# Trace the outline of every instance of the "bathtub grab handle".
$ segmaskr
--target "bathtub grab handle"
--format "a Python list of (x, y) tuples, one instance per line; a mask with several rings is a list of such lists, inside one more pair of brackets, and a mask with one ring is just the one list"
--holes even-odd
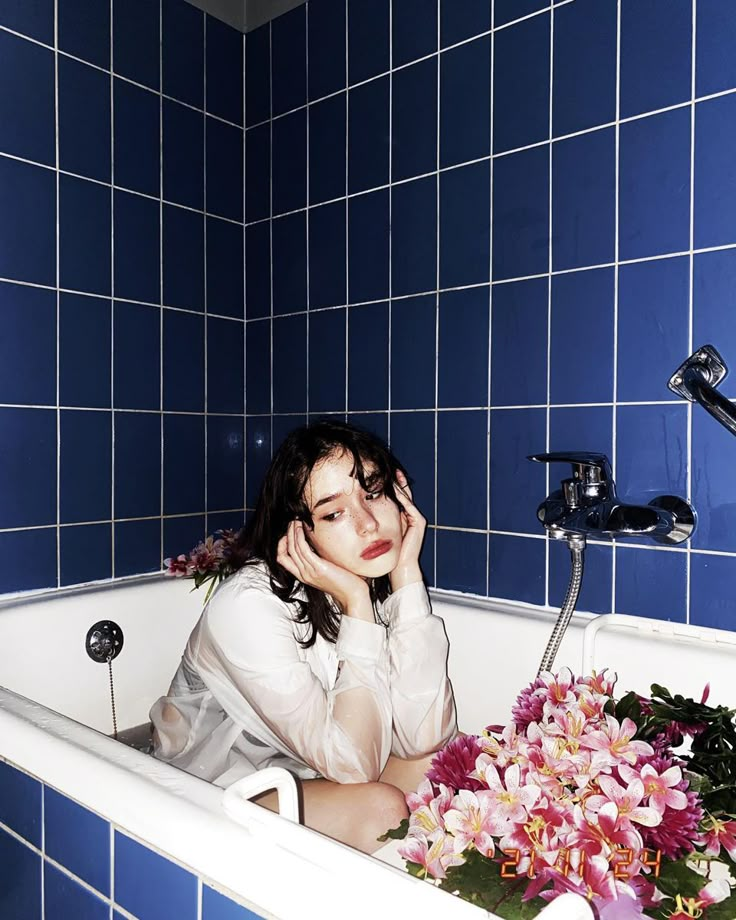
[(240, 823), (247, 824), (251, 813), (243, 807), (243, 803), (262, 793), (275, 789), (277, 791), (279, 815), (299, 824), (299, 805), (297, 784), (292, 775), (286, 770), (280, 767), (267, 767), (237, 781), (225, 789), (222, 801), (225, 812)]

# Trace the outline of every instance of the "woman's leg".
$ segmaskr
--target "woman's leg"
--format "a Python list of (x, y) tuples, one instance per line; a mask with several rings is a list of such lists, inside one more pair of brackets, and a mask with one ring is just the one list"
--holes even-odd
[[(383, 845), (376, 839), (388, 830), (395, 827), (409, 814), (402, 790), (384, 781), (380, 782), (353, 784), (340, 784), (322, 779), (297, 781), (300, 788), (300, 809), (302, 821), (306, 826), (366, 853), (373, 853)], [(277, 794), (273, 792), (258, 797), (253, 801), (273, 811), (278, 811)]]
[[(373, 853), (383, 845), (376, 839), (390, 829), (397, 827), (404, 818), (409, 817), (404, 794), (417, 790), (436, 752), (413, 759), (403, 759), (391, 754), (378, 782), (354, 784), (340, 784), (322, 779), (297, 781), (300, 789), (300, 810), (302, 821), (306, 826), (367, 853)], [(278, 811), (277, 794), (273, 792), (257, 797), (254, 801), (273, 811)]]
[(403, 759), (391, 754), (380, 777), (380, 782), (390, 784), (400, 789), (403, 793), (414, 792), (424, 778), (432, 760), (436, 756), (435, 752), (413, 759)]

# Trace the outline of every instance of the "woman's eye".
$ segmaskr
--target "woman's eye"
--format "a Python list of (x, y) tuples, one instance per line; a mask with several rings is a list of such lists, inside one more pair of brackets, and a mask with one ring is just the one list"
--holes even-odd
[(336, 511), (323, 516), (322, 519), (324, 521), (329, 521), (327, 522), (333, 521), (337, 519), (341, 512)]
[(369, 501), (377, 499), (383, 495), (383, 489), (379, 489), (366, 493), (366, 500)]

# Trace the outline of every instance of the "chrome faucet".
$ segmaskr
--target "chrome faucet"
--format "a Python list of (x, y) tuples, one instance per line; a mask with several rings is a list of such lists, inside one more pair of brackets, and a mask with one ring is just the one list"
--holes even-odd
[(566, 462), (572, 465), (572, 477), (562, 480), (560, 489), (551, 493), (538, 507), (537, 516), (552, 538), (569, 540), (574, 536), (583, 537), (612, 538), (647, 536), (662, 544), (679, 544), (691, 536), (696, 522), (694, 510), (686, 501), (675, 496), (659, 496), (646, 505), (628, 504), (618, 499), (609, 461), (604, 454), (577, 452), (554, 452), (529, 456), (529, 460), (540, 462)]

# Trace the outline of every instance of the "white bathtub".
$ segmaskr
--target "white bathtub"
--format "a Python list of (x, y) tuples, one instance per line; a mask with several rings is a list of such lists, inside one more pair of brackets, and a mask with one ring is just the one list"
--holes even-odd
[[(114, 620), (124, 630), (124, 649), (113, 665), (118, 724), (120, 730), (146, 722), (151, 703), (166, 690), (192, 626), (201, 612), (203, 592), (190, 592), (191, 582), (154, 576), (108, 585), (0, 600), (0, 758), (106, 819), (114, 832), (135, 838), (195, 874), (199, 889), (196, 919), (208, 920), (202, 906), (202, 887), (219, 889), (260, 916), (289, 920), (407, 916), (410, 910), (423, 917), (484, 918), (487, 912), (245, 801), (238, 823), (224, 813), (221, 790), (112, 740), (108, 668), (89, 659), (84, 648), (87, 629), (98, 620)], [(511, 705), (520, 688), (533, 679), (557, 612), (442, 592), (433, 592), (433, 610), (444, 619), (450, 642), (449, 672), (455, 689), (460, 727), (468, 733), (508, 720)], [(586, 649), (587, 667), (608, 665), (621, 674), (619, 689), (647, 690), (649, 678), (695, 696), (710, 679), (713, 702), (734, 702), (729, 675), (736, 651), (736, 634), (631, 618), (596, 618), (601, 628)], [(578, 674), (583, 666), (584, 628), (594, 618), (582, 613), (575, 615), (554, 666), (568, 665)], [(563, 915), (559, 899), (543, 912), (544, 916), (572, 918), (576, 909), (571, 903)], [(107, 902), (119, 909), (111, 888)], [(592, 916), (585, 905), (577, 917)], [(40, 849), (38, 856), (44, 865), (48, 856)]]

